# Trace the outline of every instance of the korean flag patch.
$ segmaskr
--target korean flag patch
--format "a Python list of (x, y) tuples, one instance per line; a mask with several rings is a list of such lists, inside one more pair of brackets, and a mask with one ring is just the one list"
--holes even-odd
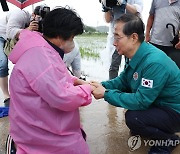
[(152, 88), (153, 86), (153, 80), (150, 80), (143, 78), (142, 79), (141, 85), (148, 88)]

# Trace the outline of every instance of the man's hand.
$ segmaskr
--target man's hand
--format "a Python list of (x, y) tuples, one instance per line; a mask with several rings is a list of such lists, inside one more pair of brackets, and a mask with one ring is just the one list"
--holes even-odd
[(96, 87), (90, 84), (91, 86), (91, 91), (93, 94), (93, 92), (96, 88)]
[(102, 86), (99, 82), (95, 81), (90, 81), (90, 84), (96, 86), (94, 87)]
[(78, 79), (74, 81), (74, 86), (81, 85), (89, 84), (91, 87), (91, 92), (92, 92), (97, 88), (93, 85), (91, 85), (91, 82), (82, 80), (83, 79)]
[(38, 31), (39, 27), (38, 21), (33, 20), (32, 22), (31, 20), (29, 27), (27, 27), (28, 30), (33, 31)]
[(176, 49), (180, 49), (180, 39), (179, 37), (179, 41), (175, 46)]
[(90, 83), (91, 85), (97, 87), (93, 90), (92, 94), (94, 95), (95, 99), (99, 99), (104, 98), (104, 94), (106, 89), (99, 83), (97, 82), (92, 82)]

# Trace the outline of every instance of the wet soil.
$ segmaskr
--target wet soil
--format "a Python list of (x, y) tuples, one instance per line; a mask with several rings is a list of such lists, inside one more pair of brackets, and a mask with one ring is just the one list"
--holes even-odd
[[(80, 110), (81, 116), (81, 120), (83, 127), (86, 132), (87, 136), (87, 142), (89, 146), (91, 153), (92, 154), (147, 154), (149, 147), (145, 146), (144, 145), (142, 141), (141, 147), (134, 151), (130, 151), (130, 149), (128, 146), (128, 140), (131, 136), (128, 129), (125, 124), (124, 116), (125, 110), (121, 108), (117, 108), (110, 105), (102, 99), (103, 100), (97, 100), (93, 99), (93, 101), (89, 106), (83, 107)], [(4, 117), (6, 118), (0, 118), (0, 154), (4, 154), (5, 150), (5, 141), (9, 130), (9, 126), (8, 117)], [(173, 152), (172, 154), (180, 154), (180, 144)]]

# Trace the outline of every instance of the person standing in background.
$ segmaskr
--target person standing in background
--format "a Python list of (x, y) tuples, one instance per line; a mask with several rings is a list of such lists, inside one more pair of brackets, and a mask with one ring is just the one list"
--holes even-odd
[[(31, 16), (29, 12), (19, 9), (15, 10), (14, 10), (7, 13), (7, 15), (0, 19), (0, 87), (3, 93), (5, 106), (9, 106), (10, 98), (8, 87), (8, 59), (4, 51), (5, 41), (6, 43), (7, 38), (10, 39), (18, 38), (20, 31), (29, 25)], [(33, 27), (29, 27), (30, 30)]]
[(146, 30), (146, 42), (149, 42), (166, 53), (178, 66), (180, 69), (180, 48), (178, 44), (179, 40), (180, 24), (180, 0), (153, 0), (151, 6), (147, 23)]
[[(110, 23), (108, 36), (107, 37), (107, 47), (109, 47), (109, 49), (107, 49), (110, 54), (111, 58), (111, 62), (109, 70), (109, 79), (112, 79), (118, 76), (119, 68), (121, 61), (122, 56), (118, 54), (113, 45), (113, 35), (114, 25), (114, 21), (119, 18), (122, 14), (127, 13), (139, 15), (140, 17), (143, 9), (143, 1), (141, 0), (111, 0), (113, 1), (117, 1), (114, 6), (112, 4), (110, 7), (105, 5), (107, 5), (111, 2), (107, 2), (110, 0), (102, 0), (103, 12), (104, 12), (105, 20), (108, 23)], [(113, 54), (110, 53), (114, 52), (113, 53)]]
[[(10, 96), (8, 88), (8, 58), (6, 54), (4, 52), (4, 47), (7, 40), (16, 40), (16, 42), (19, 38), (19, 35), (22, 30), (26, 28), (27, 29), (31, 31), (38, 31), (40, 30), (40, 26), (39, 21), (36, 20), (44, 17), (50, 10), (50, 7), (44, 4), (42, 5), (36, 6), (32, 15), (27, 11), (19, 9), (13, 10), (8, 12), (7, 15), (0, 19), (0, 87), (3, 93), (4, 97), (4, 104), (5, 106), (9, 106), (10, 98)], [(43, 10), (46, 8), (48, 8), (48, 10)]]
[(68, 68), (69, 70), (71, 66), (72, 71), (72, 75), (77, 76), (75, 77), (80, 78), (81, 76), (81, 55), (79, 49), (79, 47), (76, 41), (75, 44), (75, 45), (71, 52), (68, 53), (64, 55), (64, 56), (63, 60)]

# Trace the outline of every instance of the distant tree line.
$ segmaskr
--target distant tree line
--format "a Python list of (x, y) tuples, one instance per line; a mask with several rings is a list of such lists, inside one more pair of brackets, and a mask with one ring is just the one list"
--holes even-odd
[(89, 26), (85, 26), (84, 30), (87, 34), (87, 32), (92, 33), (97, 32), (95, 28)]
[(84, 32), (87, 33), (107, 33), (108, 31), (108, 27), (106, 26), (100, 26), (96, 27), (86, 26), (85, 24)]

